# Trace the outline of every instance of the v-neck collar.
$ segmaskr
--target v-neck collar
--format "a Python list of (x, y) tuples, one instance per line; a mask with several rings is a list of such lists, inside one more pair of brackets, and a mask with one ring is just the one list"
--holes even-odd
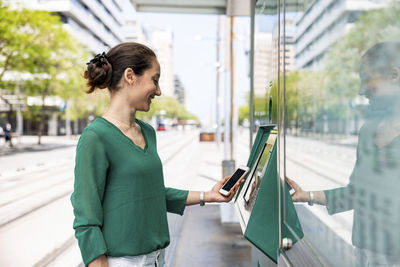
[(135, 122), (140, 126), (142, 134), (145, 140), (145, 147), (143, 148), (134, 143), (134, 141), (126, 135), (114, 124), (101, 116), (96, 117), (101, 119), (101, 120), (105, 122), (120, 133), (123, 137), (124, 138), (128, 140), (135, 148), (143, 152), (147, 152), (148, 146), (148, 140), (144, 131), (144, 129), (143, 125), (141, 121), (135, 118)]

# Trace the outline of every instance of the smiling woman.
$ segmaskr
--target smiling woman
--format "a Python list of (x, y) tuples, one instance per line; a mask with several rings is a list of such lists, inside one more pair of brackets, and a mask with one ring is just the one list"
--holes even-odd
[(97, 89), (109, 88), (110, 94), (110, 106), (103, 116), (96, 118), (83, 132), (77, 146), (74, 190), (71, 199), (75, 214), (74, 227), (85, 266), (164, 266), (164, 249), (170, 242), (166, 211), (182, 215), (186, 205), (201, 204), (208, 202), (229, 202), (238, 189), (239, 183), (231, 189), (229, 196), (224, 196), (218, 192), (229, 176), (219, 182), (208, 192), (191, 191), (166, 188), (164, 184), (162, 164), (157, 152), (155, 130), (148, 124), (135, 118), (136, 111), (149, 111), (153, 97), (162, 95), (158, 82), (160, 78), (160, 67), (155, 54), (149, 47), (136, 43), (123, 43), (113, 48), (108, 52), (96, 55), (87, 65), (87, 69), (84, 74), (89, 89), (86, 93), (91, 93)]

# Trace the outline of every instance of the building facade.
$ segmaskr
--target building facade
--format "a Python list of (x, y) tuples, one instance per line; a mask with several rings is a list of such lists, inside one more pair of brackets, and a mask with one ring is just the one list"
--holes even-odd
[(175, 78), (173, 64), (173, 34), (172, 30), (166, 29), (168, 30), (156, 30), (152, 32), (151, 37), (151, 45), (155, 52), (161, 68), (161, 77), (159, 83), (162, 93), (165, 96), (173, 97), (175, 88)]
[(265, 97), (266, 93), (266, 88), (271, 80), (273, 79), (273, 59), (271, 55), (272, 43), (272, 32), (259, 32), (255, 35), (254, 46), (254, 92), (255, 96)]
[(180, 79), (176, 74), (175, 77), (175, 86), (174, 95), (178, 101), (178, 102), (184, 106), (185, 106), (185, 90), (182, 83)]
[(30, 9), (34, 9), (50, 11), (58, 14), (66, 29), (91, 52), (95, 54), (108, 50), (119, 43), (125, 41), (126, 37), (126, 12), (134, 10), (132, 5), (129, 1), (121, 0), (16, 0), (7, 0), (6, 3), (15, 8), (22, 7)]
[(344, 35), (357, 19), (362, 12), (368, 10), (382, 8), (388, 5), (391, 1), (387, 0), (382, 0), (378, 1), (374, 0), (314, 0), (296, 21), (295, 47), (294, 51), (295, 57), (295, 69), (312, 69), (317, 70), (323, 68), (323, 58), (329, 47), (333, 44), (343, 35)]

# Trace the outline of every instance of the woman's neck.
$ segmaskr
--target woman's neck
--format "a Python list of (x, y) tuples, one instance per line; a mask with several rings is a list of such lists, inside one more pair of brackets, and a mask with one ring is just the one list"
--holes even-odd
[(113, 96), (111, 98), (110, 105), (108, 109), (103, 116), (104, 117), (124, 126), (125, 127), (131, 127), (135, 126), (135, 118), (136, 110), (131, 107), (125, 100), (123, 97)]

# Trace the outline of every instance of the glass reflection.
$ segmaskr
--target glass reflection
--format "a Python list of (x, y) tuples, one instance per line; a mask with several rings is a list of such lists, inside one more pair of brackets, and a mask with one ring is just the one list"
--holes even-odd
[(400, 167), (397, 163), (400, 159), (400, 42), (383, 42), (372, 47), (362, 56), (360, 66), (361, 92), (369, 99), (369, 105), (365, 117), (366, 121), (359, 131), (356, 163), (350, 177), (350, 182), (345, 186), (323, 191), (313, 191), (314, 200), (309, 192), (305, 191), (291, 179), (287, 180), (296, 191), (292, 197), (294, 201), (305, 202), (315, 202), (322, 205), (326, 205), (329, 214), (333, 214), (354, 209), (353, 222), (352, 243), (355, 247), (356, 266), (391, 266), (395, 264), (400, 264), (400, 228), (400, 195), (398, 191), (400, 187)]
[[(293, 201), (311, 203), (309, 191), (314, 192), (314, 202), (321, 205), (296, 205), (307, 241), (328, 266), (400, 266), (400, 231), (397, 226), (400, 222), (400, 170), (397, 163), (400, 158), (400, 43), (400, 5), (394, 1), (363, 1), (350, 0), (332, 1), (316, 1), (308, 2), (306, 9), (288, 10), (285, 21), (294, 20), (294, 68), (285, 70), (286, 103), (285, 110), (286, 148), (285, 155), (287, 176), (293, 179), (292, 186), (296, 191)], [(285, 1), (290, 4), (308, 1)]]

